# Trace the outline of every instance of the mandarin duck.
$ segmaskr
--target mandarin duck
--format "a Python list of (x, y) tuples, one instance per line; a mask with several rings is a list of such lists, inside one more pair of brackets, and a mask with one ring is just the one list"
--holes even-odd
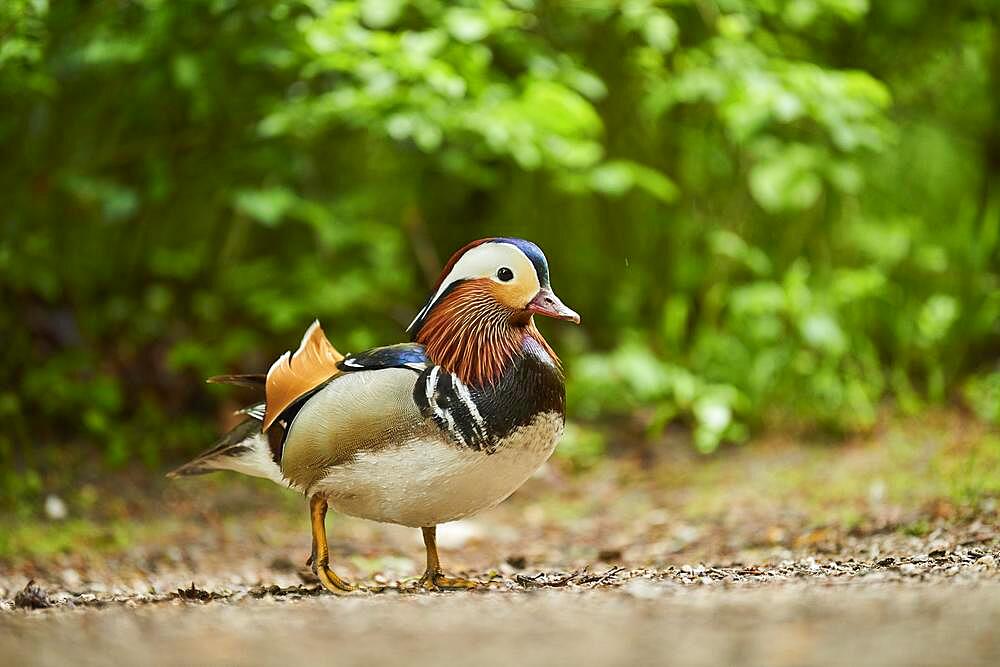
[(324, 587), (337, 594), (355, 588), (331, 570), (325, 527), (327, 508), (365, 519), (421, 528), (426, 550), (426, 570), (418, 583), (428, 590), (475, 588), (478, 582), (443, 575), (435, 544), (436, 526), (494, 507), (515, 492), (551, 455), (564, 428), (565, 390), (560, 361), (534, 324), (534, 314), (579, 323), (579, 315), (563, 304), (551, 289), (547, 260), (538, 245), (518, 238), (487, 238), (463, 246), (447, 263), (429, 298), (407, 329), (411, 341), (342, 356), (329, 342), (317, 321), (308, 328), (297, 351), (281, 355), (264, 375), (221, 375), (208, 381), (262, 387), (265, 400), (239, 412), (246, 418), (212, 448), (169, 474), (176, 477), (225, 470), (266, 478), (305, 494), (309, 501), (312, 535), (311, 567)]

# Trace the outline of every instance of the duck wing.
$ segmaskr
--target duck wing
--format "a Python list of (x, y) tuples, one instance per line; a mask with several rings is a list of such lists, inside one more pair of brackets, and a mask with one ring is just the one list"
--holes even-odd
[(413, 397), (414, 386), (428, 363), (421, 345), (403, 344), (374, 349), (347, 357), (338, 365), (341, 372), (282, 416), (288, 423), (281, 454), (281, 468), (285, 477), (302, 488), (308, 488), (321, 479), (330, 467), (348, 463), (364, 452), (372, 452), (410, 442), (427, 428), (426, 421)]

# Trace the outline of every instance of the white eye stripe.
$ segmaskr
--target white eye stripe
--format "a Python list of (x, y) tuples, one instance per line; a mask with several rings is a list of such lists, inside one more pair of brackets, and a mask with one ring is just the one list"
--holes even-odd
[(462, 255), (442, 282), (438, 290), (423, 309), (419, 312), (407, 328), (412, 328), (417, 321), (424, 317), (451, 285), (458, 281), (480, 278), (489, 278), (500, 283), (496, 275), (500, 268), (508, 268), (514, 274), (512, 279), (519, 277), (523, 280), (530, 279), (535, 282), (534, 291), (540, 289), (536, 272), (531, 261), (523, 251), (513, 244), (501, 242), (487, 242), (473, 248)]

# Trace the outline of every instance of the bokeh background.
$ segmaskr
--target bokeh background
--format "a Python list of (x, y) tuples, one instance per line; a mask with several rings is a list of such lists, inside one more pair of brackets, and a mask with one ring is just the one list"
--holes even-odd
[(828, 434), (832, 440), (873, 430), (886, 415), (918, 416), (942, 407), (988, 425), (1000, 416), (1000, 13), (994, 0), (611, 0), (549, 1), (329, 0), (6, 0), (0, 4), (0, 378), (0, 502), (21, 517), (37, 512), (44, 495), (127, 469), (149, 479), (210, 443), (235, 405), (232, 391), (202, 384), (208, 374), (261, 371), (317, 317), (344, 352), (397, 341), (450, 252), (475, 237), (516, 234), (537, 241), (548, 255), (557, 292), (583, 316), (583, 327), (542, 324), (568, 369), (571, 428), (560, 454), (577, 467), (597, 466), (612, 451), (648, 446), (667, 428), (700, 452), (745, 445), (769, 430)]

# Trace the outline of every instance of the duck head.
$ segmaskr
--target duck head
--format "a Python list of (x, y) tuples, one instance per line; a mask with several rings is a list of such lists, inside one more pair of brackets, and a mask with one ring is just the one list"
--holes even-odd
[(538, 343), (558, 366), (558, 358), (534, 325), (534, 316), (539, 315), (579, 323), (579, 315), (563, 303), (550, 287), (548, 262), (538, 246), (526, 240), (513, 238), (489, 238), (472, 242), (456, 252), (445, 266), (429, 299), (407, 329), (412, 340), (425, 345), (428, 356), (436, 363), (459, 376), (466, 384), (479, 385), (495, 381), (532, 340)]

